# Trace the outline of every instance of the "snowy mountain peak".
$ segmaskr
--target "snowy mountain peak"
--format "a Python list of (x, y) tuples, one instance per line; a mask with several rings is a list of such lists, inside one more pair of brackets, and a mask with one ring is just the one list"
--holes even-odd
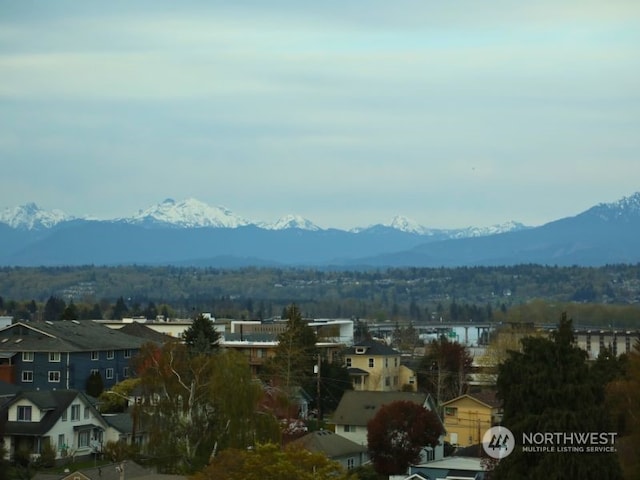
[(478, 237), (498, 234), (521, 230), (531, 228), (519, 222), (513, 221), (508, 221), (501, 224), (497, 224), (485, 227), (468, 227), (457, 232), (453, 237), (456, 238), (461, 238)]
[(140, 211), (135, 215), (124, 220), (130, 223), (139, 224), (147, 223), (167, 225), (182, 228), (214, 227), (223, 228), (235, 228), (251, 224), (248, 220), (235, 215), (225, 207), (213, 207), (196, 199), (190, 198), (178, 202), (169, 198), (162, 202)]
[(8, 208), (0, 212), (0, 223), (4, 223), (16, 229), (34, 230), (41, 229), (50, 228), (61, 222), (74, 219), (63, 212), (59, 210), (44, 211), (34, 203), (28, 203), (23, 205), (12, 208)]
[(594, 214), (605, 220), (611, 220), (627, 216), (636, 217), (640, 216), (640, 192), (637, 192), (627, 197), (624, 197), (616, 202), (606, 203), (601, 203), (589, 209), (586, 213)]
[(312, 231), (318, 231), (322, 229), (309, 220), (298, 215), (287, 215), (272, 223), (261, 223), (259, 226), (264, 229), (273, 230), (280, 230), (296, 228), (297, 229)]
[(429, 230), (425, 227), (421, 225), (417, 222), (407, 217), (398, 215), (393, 218), (390, 224), (384, 225), (407, 233), (412, 233), (422, 235), (428, 234)]

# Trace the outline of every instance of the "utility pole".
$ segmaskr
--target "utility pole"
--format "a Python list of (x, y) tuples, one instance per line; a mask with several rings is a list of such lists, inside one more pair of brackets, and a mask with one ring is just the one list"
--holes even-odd
[(321, 391), (321, 355), (322, 354), (318, 353), (317, 358), (317, 364), (315, 369), (317, 376), (317, 394), (316, 401), (317, 405), (318, 427), (319, 427), (323, 417), (322, 414)]

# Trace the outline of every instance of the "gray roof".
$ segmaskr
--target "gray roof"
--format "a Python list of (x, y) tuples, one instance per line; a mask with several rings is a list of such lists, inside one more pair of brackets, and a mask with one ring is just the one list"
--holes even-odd
[[(374, 340), (365, 340), (357, 343), (345, 350), (345, 355), (359, 355), (382, 356), (399, 356), (401, 353), (382, 342)], [(366, 353), (357, 353), (358, 350), (364, 348)]]
[(148, 341), (143, 338), (132, 336), (89, 320), (82, 321), (69, 321), (16, 323), (0, 331), (0, 351), (9, 352), (39, 351), (52, 352), (78, 352), (108, 350), (137, 349)]
[[(122, 464), (114, 463), (111, 464), (93, 467), (56, 475), (37, 473), (32, 480), (53, 480), (72, 479), (78, 473), (89, 479), (94, 480), (118, 480), (122, 478), (120, 473), (116, 468)], [(183, 480), (188, 477), (183, 476), (158, 474), (131, 461), (126, 461), (124, 464), (124, 478), (141, 480), (144, 479)]]
[(126, 324), (118, 330), (123, 333), (139, 338), (157, 343), (163, 343), (167, 341), (177, 341), (178, 339), (169, 335), (157, 331), (139, 322), (134, 321)]
[(311, 452), (315, 452), (324, 453), (328, 458), (335, 459), (342, 457), (367, 451), (367, 447), (356, 443), (332, 432), (327, 430), (320, 430), (311, 432), (304, 436), (291, 442), (292, 445), (298, 445)]
[(372, 419), (382, 406), (397, 401), (410, 401), (420, 405), (425, 405), (428, 398), (428, 394), (419, 392), (392, 392), (358, 391), (349, 390), (344, 392), (339, 404), (333, 415), (332, 420), (334, 424), (343, 424), (365, 426)]
[[(62, 412), (79, 396), (89, 399), (83, 393), (76, 390), (40, 390), (38, 391), (24, 391), (2, 406), (2, 415), (6, 416), (6, 411), (11, 405), (20, 400), (27, 399), (41, 410), (46, 412), (40, 421), (25, 422), (21, 421), (7, 421), (4, 425), (4, 430), (7, 435), (20, 435), (39, 436), (44, 435), (49, 432), (61, 416)], [(94, 410), (94, 417), (100, 418), (99, 414)], [(92, 402), (88, 401), (89, 406), (93, 409)]]

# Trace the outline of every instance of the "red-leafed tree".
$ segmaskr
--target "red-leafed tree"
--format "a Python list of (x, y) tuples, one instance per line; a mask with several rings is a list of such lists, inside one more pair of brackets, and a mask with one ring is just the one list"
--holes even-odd
[(445, 433), (441, 422), (436, 414), (420, 405), (410, 401), (398, 401), (382, 406), (375, 416), (367, 424), (369, 453), (377, 473), (388, 475), (405, 473), (409, 465), (420, 460), (420, 451), (425, 447), (434, 447), (440, 443), (440, 437)]

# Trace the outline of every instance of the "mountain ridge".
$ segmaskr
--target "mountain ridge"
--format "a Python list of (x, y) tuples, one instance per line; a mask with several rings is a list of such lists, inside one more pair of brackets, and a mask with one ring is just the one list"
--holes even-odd
[[(489, 234), (478, 235), (472, 231), (457, 230), (417, 229), (417, 225), (404, 217), (395, 217), (391, 224), (379, 224), (355, 231), (316, 228), (299, 216), (286, 216), (271, 227), (242, 221), (227, 209), (207, 206), (194, 200), (181, 203), (168, 199), (156, 209), (141, 210), (134, 218), (109, 221), (68, 218), (59, 212), (55, 218), (65, 218), (57, 223), (48, 220), (33, 205), (18, 212), (23, 215), (30, 214), (34, 217), (21, 219), (32, 229), (12, 227), (8, 222), (0, 223), (0, 266), (122, 265), (129, 264), (147, 265), (216, 266), (227, 268), (248, 266), (366, 268), (487, 266), (525, 264), (597, 266), (620, 263), (640, 263), (640, 251), (637, 247), (637, 239), (640, 235), (640, 192), (615, 202), (599, 204), (577, 215), (556, 220), (537, 227), (510, 224)], [(218, 227), (215, 218), (231, 222), (232, 227)], [(210, 214), (194, 214), (194, 205)], [(177, 215), (183, 209), (193, 215)], [(204, 220), (208, 226), (200, 226)]]

